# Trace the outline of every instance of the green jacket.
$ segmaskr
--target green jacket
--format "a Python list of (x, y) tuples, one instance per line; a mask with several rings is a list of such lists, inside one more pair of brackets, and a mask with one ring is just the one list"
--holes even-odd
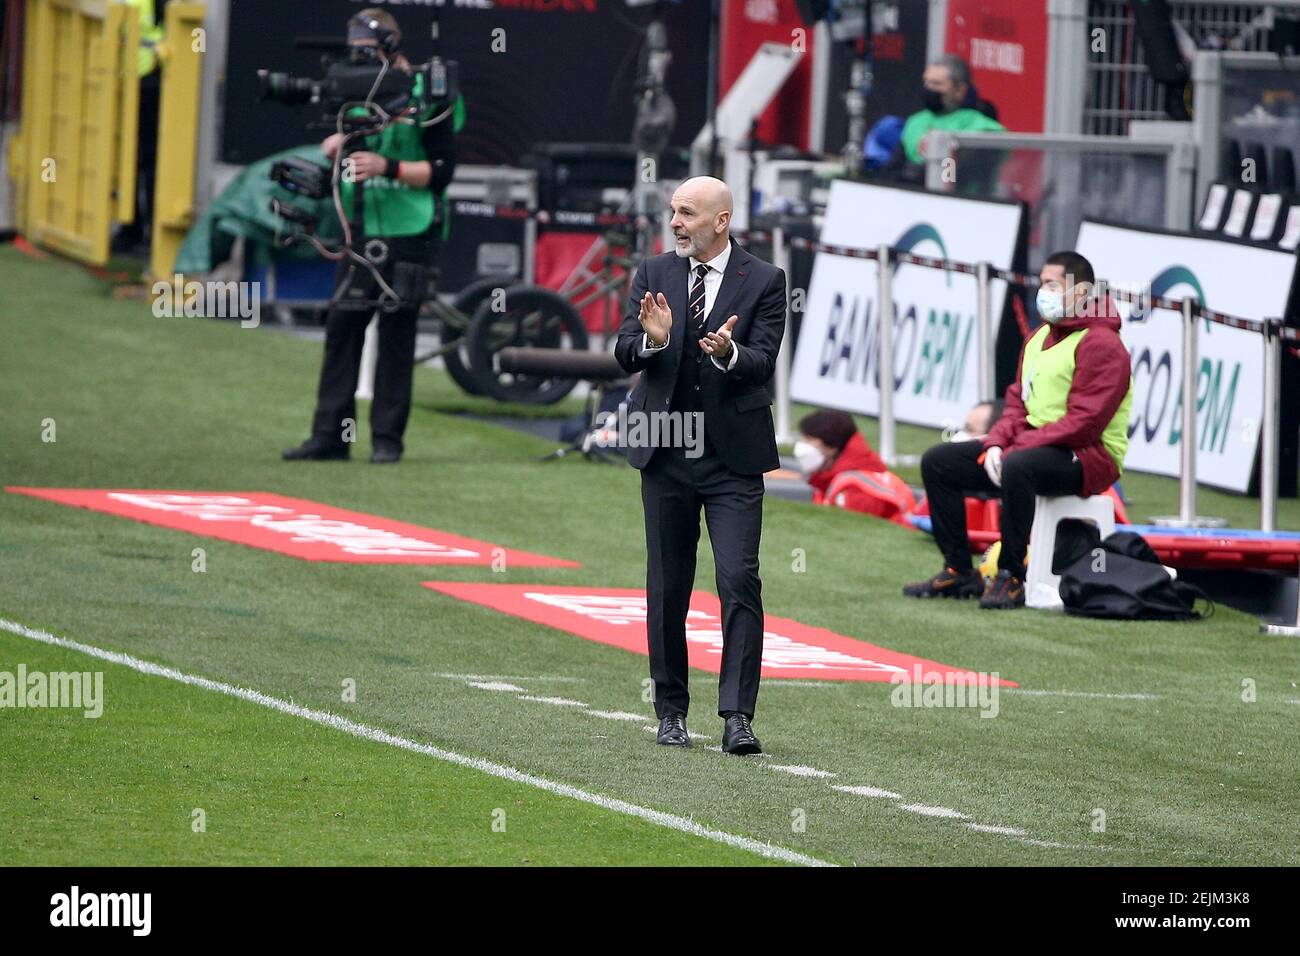
[(976, 109), (962, 108), (951, 112), (938, 114), (927, 109), (921, 110), (908, 118), (901, 133), (901, 140), (907, 160), (912, 163), (923, 163), (925, 158), (920, 151), (921, 142), (928, 133), (934, 130), (957, 132), (983, 132), (988, 131), (1005, 132), (1005, 126)]

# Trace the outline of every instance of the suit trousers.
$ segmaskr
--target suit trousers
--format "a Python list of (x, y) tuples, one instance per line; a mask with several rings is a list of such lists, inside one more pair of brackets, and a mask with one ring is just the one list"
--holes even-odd
[(708, 447), (700, 458), (687, 458), (684, 447), (660, 447), (641, 473), (647, 544), (647, 635), (656, 714), (661, 717), (689, 711), (686, 621), (694, 582), (700, 530), (700, 510), (703, 505), (716, 566), (716, 585), (722, 608), (722, 644), (718, 713), (738, 712), (753, 718), (759, 688), (764, 624), (758, 556), (761, 532), (764, 485), (762, 475), (740, 475), (730, 471)]

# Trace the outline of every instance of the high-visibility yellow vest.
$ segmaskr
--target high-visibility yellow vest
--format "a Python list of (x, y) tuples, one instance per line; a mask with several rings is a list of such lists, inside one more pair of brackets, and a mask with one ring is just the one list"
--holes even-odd
[[(1074, 379), (1077, 347), (1089, 330), (1085, 328), (1071, 333), (1048, 349), (1043, 349), (1043, 344), (1052, 327), (1046, 323), (1034, 333), (1026, 344), (1022, 361), (1021, 386), (1027, 420), (1035, 429), (1059, 420), (1066, 414), (1069, 393)], [(1121, 472), (1128, 445), (1128, 426), (1133, 393), (1133, 383), (1131, 375), (1128, 393), (1101, 435), (1102, 444)]]
[(125, 0), (127, 5), (136, 7), (139, 13), (140, 27), (140, 38), (138, 52), (138, 75), (144, 77), (153, 72), (157, 65), (157, 47), (163, 41), (164, 29), (156, 22), (155, 7), (155, 0)]

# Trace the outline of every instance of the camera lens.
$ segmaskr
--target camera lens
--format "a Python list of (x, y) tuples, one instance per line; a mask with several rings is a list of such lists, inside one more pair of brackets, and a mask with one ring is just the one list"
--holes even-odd
[(275, 72), (259, 69), (257, 73), (259, 85), (258, 90), (258, 99), (264, 101), (268, 100), (292, 105), (310, 102), (316, 98), (317, 82), (311, 79), (296, 77), (284, 72)]

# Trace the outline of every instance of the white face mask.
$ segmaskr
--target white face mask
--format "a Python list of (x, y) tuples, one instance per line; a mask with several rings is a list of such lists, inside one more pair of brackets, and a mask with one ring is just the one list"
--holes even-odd
[(1046, 289), (1040, 288), (1037, 293), (1036, 304), (1039, 315), (1047, 322), (1054, 323), (1065, 317), (1064, 298), (1063, 294), (1052, 292)]
[(805, 476), (813, 474), (821, 468), (825, 461), (825, 455), (818, 449), (809, 443), (799, 439), (794, 445), (793, 452), (800, 470)]
[(964, 428), (953, 433), (950, 439), (951, 442), (963, 442), (973, 440), (975, 436), (973, 436)]

